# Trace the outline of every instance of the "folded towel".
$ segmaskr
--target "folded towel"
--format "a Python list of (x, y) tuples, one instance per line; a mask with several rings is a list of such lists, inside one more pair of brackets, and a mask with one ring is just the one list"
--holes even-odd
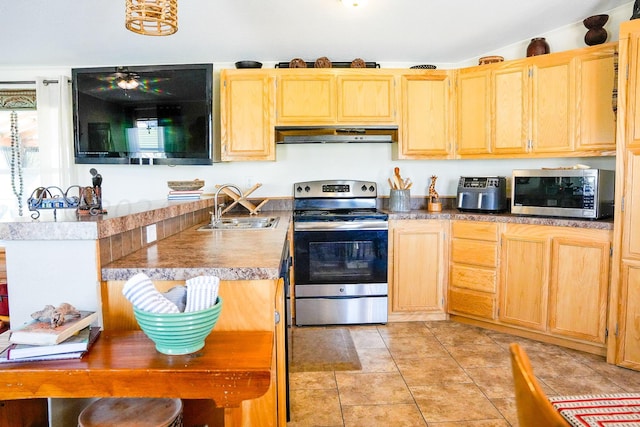
[(168, 300), (175, 304), (180, 312), (184, 312), (186, 306), (187, 288), (181, 284), (170, 289), (162, 294)]
[(155, 287), (149, 278), (143, 273), (138, 273), (132, 277), (126, 282), (122, 292), (127, 299), (139, 310), (155, 313), (178, 313), (179, 310), (177, 306), (162, 295)]
[(216, 302), (220, 279), (215, 276), (200, 276), (186, 280), (187, 292), (187, 298), (185, 312), (191, 312), (203, 310), (212, 307)]

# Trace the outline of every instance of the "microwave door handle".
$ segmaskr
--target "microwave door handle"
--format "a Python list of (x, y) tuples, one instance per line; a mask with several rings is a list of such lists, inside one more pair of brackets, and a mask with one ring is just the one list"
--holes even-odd
[(480, 209), (482, 209), (482, 205), (483, 195), (484, 195), (483, 193), (479, 193), (477, 208)]
[(462, 192), (464, 193), (460, 193), (460, 196), (458, 202), (458, 208), (462, 208), (464, 199), (466, 194), (466, 193)]

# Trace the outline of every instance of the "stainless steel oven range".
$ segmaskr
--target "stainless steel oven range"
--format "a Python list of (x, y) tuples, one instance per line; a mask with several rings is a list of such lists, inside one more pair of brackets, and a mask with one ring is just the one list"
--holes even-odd
[(386, 323), (388, 291), (387, 275), (388, 251), (388, 215), (377, 210), (377, 187), (376, 182), (349, 180), (328, 180), (294, 183), (293, 218), (295, 305), (295, 323), (300, 326), (313, 325)]

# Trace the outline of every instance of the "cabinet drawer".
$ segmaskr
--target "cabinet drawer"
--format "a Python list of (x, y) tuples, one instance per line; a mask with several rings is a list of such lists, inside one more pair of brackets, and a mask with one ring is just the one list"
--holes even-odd
[(463, 238), (477, 240), (483, 240), (497, 242), (499, 237), (498, 230), (498, 223), (468, 221), (454, 221), (452, 224), (452, 238)]
[(460, 263), (483, 266), (490, 267), (496, 267), (498, 255), (497, 252), (497, 244), (492, 242), (479, 241), (475, 240), (458, 239), (454, 238), (452, 241), (451, 252), (451, 260), (456, 263)]
[(496, 291), (496, 280), (497, 274), (495, 270), (489, 269), (475, 268), (467, 266), (453, 264), (451, 267), (450, 272), (450, 286), (472, 290), (495, 293)]
[(479, 292), (455, 289), (450, 289), (449, 294), (449, 312), (453, 314), (457, 312), (493, 320), (495, 317), (495, 299), (493, 295)]

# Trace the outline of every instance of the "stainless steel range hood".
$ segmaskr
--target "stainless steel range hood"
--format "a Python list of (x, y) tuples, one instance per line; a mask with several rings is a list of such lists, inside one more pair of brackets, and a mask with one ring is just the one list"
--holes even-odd
[(276, 142), (280, 144), (326, 143), (391, 143), (397, 141), (398, 127), (364, 126), (297, 126), (295, 127), (275, 127)]

